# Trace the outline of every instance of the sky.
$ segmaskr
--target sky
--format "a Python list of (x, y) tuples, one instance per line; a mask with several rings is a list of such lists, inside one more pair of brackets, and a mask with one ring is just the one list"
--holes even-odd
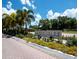
[(2, 12), (4, 13), (11, 14), (12, 12), (16, 12), (16, 10), (21, 9), (26, 9), (26, 10), (30, 9), (34, 11), (35, 15), (35, 20), (36, 20), (33, 24), (39, 23), (39, 20), (42, 18), (55, 19), (59, 16), (66, 16), (74, 18), (75, 17), (76, 19), (77, 7), (77, 0), (2, 0)]

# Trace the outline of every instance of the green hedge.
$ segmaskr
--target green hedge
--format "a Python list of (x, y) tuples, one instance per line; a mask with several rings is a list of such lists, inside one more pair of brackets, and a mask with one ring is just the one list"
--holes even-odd
[(77, 49), (76, 51), (77, 47), (75, 46), (71, 46), (69, 47), (63, 44), (61, 44), (54, 42), (46, 42), (42, 40), (35, 39), (29, 38), (22, 38), (28, 42), (30, 42), (38, 44), (43, 46), (47, 46), (47, 47), (61, 51), (65, 53), (66, 53), (76, 56), (77, 54)]
[(30, 38), (32, 38), (34, 35), (30, 33), (29, 32), (26, 36)]
[(71, 37), (66, 37), (62, 36), (62, 39), (67, 40), (67, 41), (66, 45), (69, 46), (77, 46), (77, 38), (75, 36)]
[(25, 36), (21, 34), (16, 34), (16, 37), (23, 38)]

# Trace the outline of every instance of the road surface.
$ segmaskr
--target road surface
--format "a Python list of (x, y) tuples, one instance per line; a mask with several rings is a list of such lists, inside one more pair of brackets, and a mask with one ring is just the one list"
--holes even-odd
[[(2, 59), (57, 59), (56, 57), (53, 57), (43, 52), (29, 46), (23, 43), (22, 43), (17, 40), (17, 41), (14, 39), (13, 38), (2, 38)], [(59, 58), (58, 59), (59, 59)]]

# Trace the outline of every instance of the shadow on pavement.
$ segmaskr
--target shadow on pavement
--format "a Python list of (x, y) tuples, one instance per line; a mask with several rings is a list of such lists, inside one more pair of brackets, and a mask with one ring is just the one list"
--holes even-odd
[(2, 38), (11, 38), (12, 36), (11, 35), (3, 34), (2, 33)]

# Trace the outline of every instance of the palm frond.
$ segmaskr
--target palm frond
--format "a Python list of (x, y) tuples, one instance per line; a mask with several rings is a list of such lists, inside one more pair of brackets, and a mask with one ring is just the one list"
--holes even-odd
[(29, 14), (30, 13), (34, 14), (35, 13), (31, 10), (28, 10), (27, 13)]
[(35, 21), (35, 19), (33, 15), (28, 15), (28, 18), (31, 18), (32, 21)]

